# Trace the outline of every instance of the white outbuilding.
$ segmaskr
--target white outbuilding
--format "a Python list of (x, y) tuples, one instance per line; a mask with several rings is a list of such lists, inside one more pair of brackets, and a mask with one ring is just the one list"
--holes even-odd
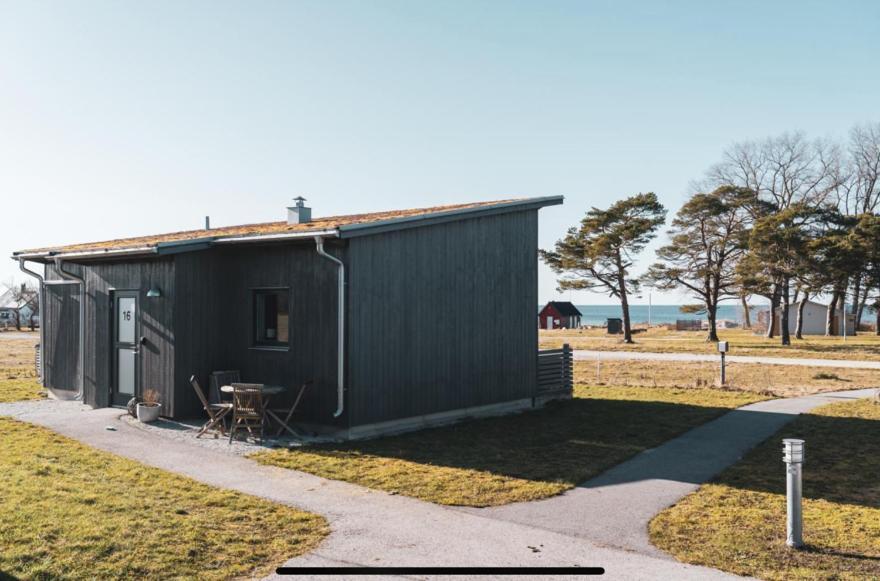
[[(829, 306), (808, 300), (804, 306), (802, 335), (824, 335)], [(796, 332), (798, 309), (801, 301), (789, 305), (789, 331), (792, 335)], [(843, 321), (843, 308), (839, 307), (835, 317), (837, 327), (836, 332), (839, 336), (844, 334)], [(845, 334), (852, 335), (855, 327), (854, 315), (846, 314), (847, 325)], [(780, 316), (782, 312), (782, 307), (776, 308), (775, 328), (780, 330)], [(759, 320), (766, 325), (768, 311), (759, 312)]]

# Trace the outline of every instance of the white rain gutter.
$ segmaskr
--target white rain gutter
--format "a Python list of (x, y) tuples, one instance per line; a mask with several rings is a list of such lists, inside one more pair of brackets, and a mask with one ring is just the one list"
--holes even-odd
[(160, 243), (155, 246), (146, 246), (123, 249), (102, 249), (86, 251), (59, 252), (50, 250), (43, 252), (33, 252), (14, 254), (12, 258), (25, 260), (62, 258), (65, 259), (84, 259), (133, 255), (140, 255), (159, 254), (162, 249), (170, 247), (204, 243), (216, 244), (258, 242), (268, 242), (282, 240), (312, 238), (316, 236), (331, 236), (338, 237), (339, 233), (336, 229), (302, 232), (293, 232), (273, 234), (202, 238), (166, 243)]
[(26, 253), (14, 255), (14, 258), (22, 258), (26, 260), (41, 258), (42, 259), (52, 259), (61, 258), (68, 259), (91, 258), (103, 256), (137, 255), (150, 254), (155, 254), (158, 248), (151, 246), (127, 249), (108, 249), (88, 251), (62, 253), (51, 251)]
[(343, 262), (336, 257), (327, 253), (324, 249), (324, 238), (319, 235), (314, 235), (314, 238), (318, 254), (330, 260), (336, 264), (338, 268), (338, 305), (337, 322), (338, 326), (337, 349), (337, 409), (333, 415), (335, 419), (342, 415), (344, 408), (344, 373), (345, 359), (344, 355), (345, 341), (345, 267)]
[(338, 236), (338, 231), (334, 229), (330, 230), (325, 230), (301, 232), (292, 232), (275, 234), (251, 235), (216, 238), (213, 243), (231, 243), (254, 242), (261, 242), (279, 240), (309, 238), (314, 238), (326, 236)]
[[(54, 257), (54, 263), (59, 274), (64, 278), (69, 280), (78, 282), (80, 286), (79, 325), (79, 385), (77, 393), (73, 399), (78, 400), (82, 400), (83, 396), (85, 377), (85, 371), (84, 367), (85, 359), (84, 349), (85, 343), (85, 317), (86, 285), (85, 280), (79, 276), (64, 270), (62, 257)], [(41, 318), (41, 327), (43, 321)]]
[(45, 318), (43, 307), (44, 277), (35, 271), (31, 270), (26, 267), (24, 258), (19, 258), (19, 267), (21, 271), (32, 276), (38, 280), (38, 311), (40, 319), (40, 367), (39, 372), (41, 385), (45, 388), (45, 363), (44, 350), (45, 346), (44, 335), (44, 322)]

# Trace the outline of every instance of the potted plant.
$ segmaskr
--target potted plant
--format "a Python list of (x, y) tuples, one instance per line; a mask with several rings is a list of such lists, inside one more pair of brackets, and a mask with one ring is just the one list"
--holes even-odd
[(161, 406), (159, 402), (159, 394), (156, 390), (150, 389), (143, 394), (143, 401), (138, 403), (136, 408), (137, 412), (137, 419), (144, 423), (154, 422), (159, 417)]

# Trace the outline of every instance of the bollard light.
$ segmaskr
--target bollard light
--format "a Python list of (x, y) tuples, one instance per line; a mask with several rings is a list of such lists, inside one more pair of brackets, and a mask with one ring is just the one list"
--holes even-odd
[(787, 464), (794, 463), (803, 464), (805, 459), (805, 441), (801, 439), (783, 439), (783, 450), (784, 452), (783, 459)]
[(805, 441), (801, 439), (783, 439), (783, 460), (786, 466), (787, 531), (786, 543), (790, 548), (803, 548), (802, 529), (802, 466), (805, 460)]
[(727, 341), (719, 341), (717, 344), (718, 351), (720, 354), (720, 385), (721, 387), (725, 386), (726, 382), (726, 374), (725, 355), (728, 351), (729, 347)]

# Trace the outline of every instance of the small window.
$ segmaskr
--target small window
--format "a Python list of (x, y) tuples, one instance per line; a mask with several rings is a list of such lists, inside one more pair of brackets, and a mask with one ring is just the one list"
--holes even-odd
[(289, 342), (289, 301), (287, 289), (278, 289), (274, 290), (260, 290), (254, 291), (255, 320), (255, 345), (262, 346), (287, 346)]

